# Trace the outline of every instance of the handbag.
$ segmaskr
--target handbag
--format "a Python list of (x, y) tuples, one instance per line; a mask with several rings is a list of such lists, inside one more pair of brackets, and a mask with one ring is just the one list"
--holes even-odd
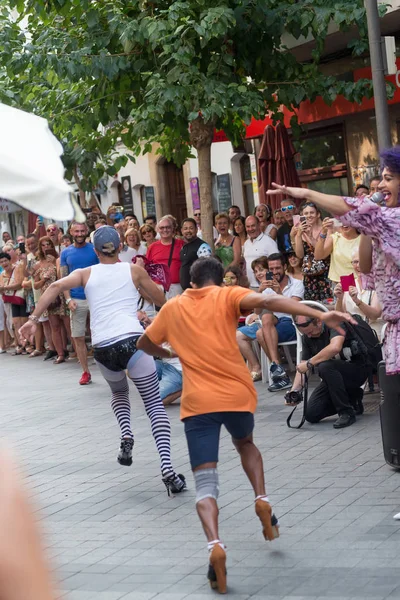
[(303, 274), (313, 276), (322, 275), (326, 271), (328, 267), (324, 260), (316, 260), (312, 254), (306, 254), (303, 259)]
[[(11, 294), (6, 292), (3, 295), (3, 302), (7, 304), (9, 303), (10, 304), (17, 305), (21, 306), (25, 304), (25, 299), (23, 290), (22, 289), (23, 296), (19, 296), (17, 292), (19, 291), (17, 290), (13, 290)], [(15, 268), (14, 268), (10, 276), (8, 281), (10, 282), (13, 276), (13, 275)]]

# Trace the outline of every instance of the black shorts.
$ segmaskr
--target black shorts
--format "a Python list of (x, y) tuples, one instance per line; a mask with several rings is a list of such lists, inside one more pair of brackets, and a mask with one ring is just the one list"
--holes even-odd
[(27, 307), (25, 301), (23, 304), (19, 305), (13, 304), (11, 305), (12, 317), (15, 318), (22, 318), (30, 316), (27, 312)]
[(254, 415), (249, 412), (219, 412), (203, 414), (188, 417), (183, 420), (188, 447), (190, 460), (192, 469), (209, 462), (218, 462), (220, 430), (223, 424), (234, 440), (240, 440), (246, 438), (253, 432), (254, 426)]
[(129, 337), (108, 346), (94, 348), (94, 359), (111, 371), (118, 372), (126, 370), (129, 362), (132, 357), (137, 351), (136, 343), (141, 334)]

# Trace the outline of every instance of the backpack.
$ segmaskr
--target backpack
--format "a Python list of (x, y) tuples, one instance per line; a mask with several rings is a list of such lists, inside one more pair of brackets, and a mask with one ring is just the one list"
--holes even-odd
[(352, 318), (357, 321), (357, 325), (353, 325), (348, 322), (344, 325), (354, 338), (356, 343), (352, 345), (352, 356), (362, 355), (364, 358), (369, 369), (376, 373), (379, 362), (382, 361), (382, 346), (375, 331), (371, 327), (367, 321), (357, 314), (352, 314)]

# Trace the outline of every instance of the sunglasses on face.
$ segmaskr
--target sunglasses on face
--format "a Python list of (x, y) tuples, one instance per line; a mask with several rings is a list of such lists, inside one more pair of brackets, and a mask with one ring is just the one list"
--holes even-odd
[(283, 212), (289, 211), (290, 210), (294, 210), (295, 206), (294, 205), (290, 205), (286, 207), (282, 207), (280, 210)]
[(196, 217), (200, 217), (201, 215), (201, 213), (194, 213), (195, 218)]
[(296, 323), (296, 326), (299, 328), (307, 328), (309, 325), (314, 323), (314, 319), (310, 319), (302, 324)]

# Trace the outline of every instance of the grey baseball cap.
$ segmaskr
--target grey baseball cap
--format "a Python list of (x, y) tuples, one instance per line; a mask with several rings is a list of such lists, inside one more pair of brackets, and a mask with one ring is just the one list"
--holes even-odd
[(117, 231), (113, 227), (109, 226), (103, 226), (98, 228), (94, 234), (93, 239), (95, 249), (104, 254), (112, 254), (119, 249), (120, 243), (120, 237)]

